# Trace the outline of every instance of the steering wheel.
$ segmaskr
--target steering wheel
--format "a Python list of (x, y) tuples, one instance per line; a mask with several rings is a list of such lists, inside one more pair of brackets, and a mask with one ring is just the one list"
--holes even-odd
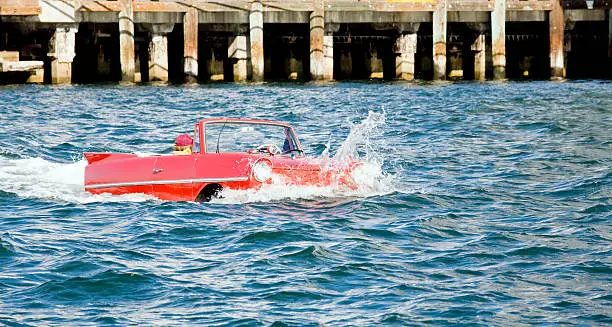
[(272, 155), (282, 154), (282, 151), (277, 145), (273, 144), (263, 144), (261, 145), (260, 145), (255, 148), (248, 151), (250, 153), (268, 153)]

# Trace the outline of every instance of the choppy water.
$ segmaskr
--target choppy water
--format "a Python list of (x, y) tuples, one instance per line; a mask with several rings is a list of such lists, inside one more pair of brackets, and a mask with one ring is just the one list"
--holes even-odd
[[(611, 221), (612, 149), (612, 83), (597, 81), (568, 82), (423, 84), (411, 83), (221, 85), (192, 87), (124, 86), (0, 86), (0, 326), (178, 326), (182, 325), (241, 326), (515, 325), (612, 325), (612, 225)], [(352, 193), (313, 188), (291, 189), (270, 187), (260, 192), (235, 192), (216, 202), (203, 204), (164, 202), (141, 195), (95, 197), (82, 191), (84, 165), (82, 151), (169, 152), (175, 135), (190, 130), (197, 119), (220, 116), (267, 118), (294, 123), (309, 154), (318, 156), (354, 154), (369, 162), (370, 169), (361, 175), (362, 188)]]

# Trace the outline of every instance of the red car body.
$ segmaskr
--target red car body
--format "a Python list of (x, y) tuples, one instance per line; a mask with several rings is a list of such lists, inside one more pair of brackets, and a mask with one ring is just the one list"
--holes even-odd
[[(163, 200), (184, 201), (208, 201), (224, 189), (242, 190), (259, 188), (265, 184), (281, 181), (284, 186), (298, 185), (327, 186), (337, 183), (355, 188), (349, 173), (358, 164), (354, 163), (345, 166), (323, 165), (315, 158), (304, 156), (301, 146), (292, 126), (279, 122), (263, 120), (220, 118), (203, 120), (195, 124), (195, 133), (200, 145), (200, 150), (189, 155), (159, 155), (143, 157), (133, 154), (111, 153), (84, 153), (88, 163), (85, 169), (85, 190), (94, 194), (108, 193), (115, 194), (141, 193), (151, 195)], [(207, 124), (261, 124), (281, 127), (293, 143), (289, 153), (284, 154), (276, 153), (268, 148), (264, 151), (218, 152), (207, 149), (205, 136)], [(271, 178), (256, 177), (253, 170), (258, 163), (265, 174), (271, 168)]]

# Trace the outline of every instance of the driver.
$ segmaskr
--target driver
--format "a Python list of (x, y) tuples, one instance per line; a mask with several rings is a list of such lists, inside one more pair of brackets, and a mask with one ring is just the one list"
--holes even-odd
[(192, 152), (194, 141), (188, 134), (180, 134), (175, 140), (175, 144), (173, 150), (174, 150), (173, 154), (176, 155), (190, 155)]
[(290, 152), (291, 150), (291, 148), (290, 143), (288, 138), (285, 138), (285, 140), (282, 149), (282, 153), (285, 154)]

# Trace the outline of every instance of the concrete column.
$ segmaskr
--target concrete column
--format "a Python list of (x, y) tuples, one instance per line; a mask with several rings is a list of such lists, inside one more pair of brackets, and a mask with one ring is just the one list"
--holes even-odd
[(565, 76), (567, 76), (568, 66), (568, 62), (569, 54), (572, 50), (572, 37), (571, 33), (575, 26), (575, 22), (570, 21), (566, 21), (568, 22), (565, 22), (565, 28), (563, 45), (564, 59), (564, 69), (566, 73)]
[(563, 47), (564, 43), (564, 35), (565, 25), (563, 9), (559, 1), (552, 1), (553, 7), (549, 14), (550, 62), (550, 70), (551, 78), (556, 79), (563, 78), (566, 76)]
[(206, 70), (208, 77), (211, 81), (224, 81), (224, 61), (220, 57), (218, 53), (220, 49), (216, 48), (210, 48), (211, 54), (210, 59), (206, 63)]
[(134, 24), (133, 5), (132, 0), (121, 0), (121, 10), (118, 17), (119, 21), (120, 47), (120, 60), (122, 76), (122, 81), (135, 82), (135, 54), (134, 31)]
[(152, 26), (152, 31), (151, 29), (152, 37), (149, 46), (149, 81), (161, 81), (168, 82), (168, 45), (167, 34), (173, 31), (174, 24), (156, 24)]
[(184, 33), (184, 73), (186, 82), (193, 82), (197, 81), (199, 68), (198, 67), (198, 9), (194, 7), (193, 4), (189, 7), (184, 15), (183, 23)]
[(261, 0), (252, 0), (249, 16), (250, 42), (251, 55), (252, 77), (253, 81), (259, 82), (264, 80), (264, 50), (263, 43), (264, 39), (263, 26), (263, 6)]
[(75, 35), (78, 29), (78, 25), (74, 25), (61, 25), (57, 26), (54, 33), (49, 42), (49, 53), (46, 55), (51, 58), (51, 82), (54, 84), (58, 84), (71, 83), (72, 73), (72, 63), (75, 56)]
[(395, 47), (396, 55), (396, 79), (413, 80), (415, 73), (415, 55), (417, 47), (417, 35), (416, 31), (401, 34), (396, 41)]
[(352, 76), (353, 68), (353, 64), (352, 53), (349, 48), (348, 51), (341, 51), (340, 56), (340, 70), (341, 74), (345, 77), (351, 78)]
[(477, 80), (484, 81), (486, 76), (485, 77), (486, 65), (486, 44), (484, 31), (480, 31), (480, 34), (476, 38), (472, 45), (471, 49), (474, 53), (474, 79)]
[(296, 55), (293, 44), (289, 44), (290, 49), (287, 57), (284, 62), (285, 69), (285, 73), (288, 78), (293, 80), (300, 79), (304, 78), (304, 66), (302, 58)]
[(382, 57), (379, 57), (378, 52), (376, 45), (371, 45), (369, 56), (369, 79), (380, 79), (384, 78), (383, 60)]
[(492, 49), (493, 61), (493, 78), (497, 80), (506, 78), (506, 57), (505, 34), (506, 12), (506, 0), (495, 0), (494, 9), (491, 14)]
[(440, 0), (433, 13), (433, 55), (434, 73), (433, 80), (442, 80), (446, 79), (446, 48), (447, 26), (447, 0)]
[(228, 50), (228, 56), (233, 62), (233, 78), (235, 82), (242, 82), (247, 80), (248, 74), (247, 63), (248, 59), (247, 40), (247, 35), (237, 35), (230, 40), (230, 44)]
[(333, 77), (334, 65), (334, 57), (333, 36), (333, 32), (326, 32), (324, 39), (324, 61), (323, 80), (333, 80), (334, 76)]
[(325, 35), (324, 12), (324, 0), (313, 0), (314, 11), (310, 13), (310, 75), (312, 80), (320, 80), (324, 79), (325, 65)]

